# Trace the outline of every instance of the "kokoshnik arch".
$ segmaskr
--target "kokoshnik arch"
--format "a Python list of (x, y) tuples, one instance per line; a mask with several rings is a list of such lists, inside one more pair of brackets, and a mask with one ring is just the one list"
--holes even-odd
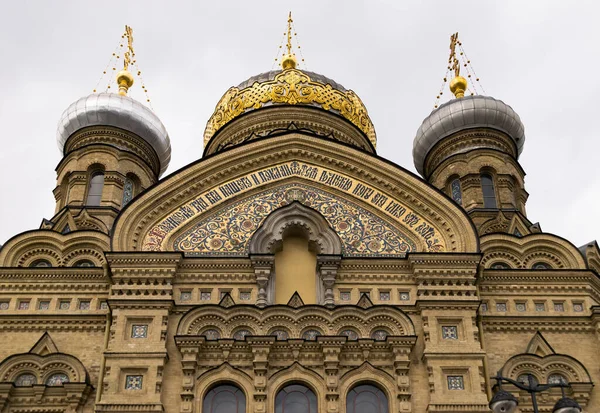
[[(517, 382), (530, 374), (539, 382), (568, 383), (566, 393), (588, 412), (600, 410), (600, 395), (593, 384), (600, 379), (597, 352), (600, 342), (600, 252), (595, 241), (577, 249), (567, 240), (546, 232), (526, 216), (525, 172), (518, 161), (525, 139), (523, 123), (512, 107), (492, 97), (474, 94), (460, 73), (462, 45), (453, 34), (450, 53), (452, 100), (435, 107), (418, 128), (412, 147), (418, 177), (376, 154), (377, 135), (365, 105), (356, 93), (325, 76), (302, 69), (294, 53), (291, 15), (280, 69), (256, 75), (225, 92), (204, 130), (204, 157), (162, 179), (170, 161), (171, 143), (167, 130), (153, 111), (126, 95), (135, 82), (133, 32), (127, 27), (121, 44), (124, 68), (117, 76), (118, 93), (102, 92), (82, 97), (65, 110), (56, 136), (63, 156), (57, 167), (56, 212), (37, 229), (16, 235), (0, 248), (0, 409), (4, 412), (70, 412), (293, 413), (487, 412), (496, 371)], [(538, 402), (548, 412), (562, 396), (557, 388)], [(529, 411), (529, 400), (515, 387), (503, 387), (520, 400), (521, 411)]]

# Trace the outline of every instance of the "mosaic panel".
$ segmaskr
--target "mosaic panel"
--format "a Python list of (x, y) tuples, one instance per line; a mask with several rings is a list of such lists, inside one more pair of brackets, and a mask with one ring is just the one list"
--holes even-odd
[(376, 330), (371, 334), (371, 338), (377, 341), (384, 341), (387, 337), (389, 334), (387, 331), (383, 330)]
[(62, 310), (68, 310), (70, 307), (70, 301), (60, 301), (59, 304), (59, 309)]
[(583, 312), (583, 304), (579, 303), (575, 303), (574, 302), (573, 307), (574, 312)]
[(146, 325), (132, 325), (132, 330), (131, 337), (134, 338), (147, 338), (148, 326)]
[(505, 303), (497, 303), (496, 306), (496, 310), (499, 312), (506, 312), (507, 310), (507, 304)]
[(442, 337), (443, 339), (454, 340), (458, 340), (458, 331), (456, 326), (442, 326)]
[(349, 291), (344, 291), (340, 292), (340, 300), (345, 301), (349, 301), (351, 298), (351, 292)]
[(37, 384), (37, 379), (35, 375), (29, 373), (26, 373), (19, 375), (15, 381), (15, 386), (21, 387), (24, 386), (32, 386), (36, 384)]
[(313, 329), (305, 331), (302, 335), (302, 338), (306, 340), (316, 340), (317, 337), (322, 335), (321, 334), (319, 331)]
[(564, 312), (564, 304), (562, 303), (554, 303), (554, 311), (557, 312)]
[(217, 340), (220, 338), (220, 334), (217, 330), (213, 329), (207, 329), (209, 330), (205, 330), (201, 335), (205, 336), (207, 340)]
[(8, 310), (9, 306), (9, 302), (7, 301), (3, 301), (1, 302), (0, 303), (0, 310)]
[(518, 302), (515, 304), (517, 312), (525, 312), (526, 310), (526, 303), (522, 302)]
[(400, 292), (399, 295), (400, 300), (403, 301), (409, 301), (410, 299), (410, 293), (408, 292)]
[(18, 309), (21, 310), (28, 310), (30, 302), (28, 301), (20, 301), (18, 305)]
[(47, 379), (46, 384), (46, 385), (51, 386), (60, 386), (64, 384), (69, 382), (69, 379), (67, 375), (63, 373), (57, 373), (52, 375)]
[(548, 384), (566, 384), (568, 383), (566, 379), (562, 375), (558, 374), (551, 374), (548, 378)]
[(240, 300), (242, 300), (246, 301), (251, 299), (251, 292), (247, 291), (240, 291)]
[(38, 305), (38, 309), (41, 310), (48, 310), (50, 307), (50, 301), (40, 301)]
[(382, 301), (389, 301), (391, 297), (390, 296), (390, 292), (388, 291), (381, 291), (379, 294), (379, 299)]
[(289, 337), (289, 335), (287, 331), (283, 330), (274, 330), (268, 335), (272, 335), (276, 336), (276, 339), (279, 340), (287, 340)]
[(204, 301), (212, 300), (211, 299), (211, 292), (207, 291), (202, 291), (200, 294), (200, 299)]
[(348, 329), (340, 332), (340, 335), (345, 336), (349, 339), (347, 340), (358, 340), (358, 335), (355, 331)]
[(244, 340), (246, 336), (253, 334), (248, 330), (244, 329), (236, 331), (233, 335), (233, 338), (236, 340)]
[(344, 256), (371, 256), (404, 257), (407, 252), (417, 250), (414, 242), (392, 225), (352, 202), (336, 197), (322, 190), (303, 185), (293, 184), (260, 193), (237, 202), (200, 222), (174, 240), (174, 250), (184, 252), (188, 255), (211, 255), (242, 256), (248, 254), (249, 242), (252, 236), (269, 214), (279, 208), (296, 201), (321, 213), (342, 240)]
[(91, 301), (86, 300), (84, 301), (80, 301), (79, 304), (79, 309), (82, 310), (89, 310), (91, 307)]
[(447, 379), (448, 385), (448, 389), (451, 390), (464, 390), (464, 380), (463, 376), (448, 376)]
[(128, 390), (141, 390), (142, 388), (143, 376), (139, 375), (127, 375), (126, 378), (125, 389)]
[(535, 303), (535, 311), (537, 312), (541, 312), (545, 311), (545, 303)]

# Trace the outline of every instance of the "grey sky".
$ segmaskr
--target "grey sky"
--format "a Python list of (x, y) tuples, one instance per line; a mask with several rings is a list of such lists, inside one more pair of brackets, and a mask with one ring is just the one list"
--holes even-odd
[[(525, 124), (526, 142), (520, 162), (527, 173), (526, 188), (531, 195), (527, 204), (528, 218), (541, 224), (544, 231), (563, 236), (578, 246), (600, 236), (600, 222), (597, 205), (600, 200), (600, 173), (595, 162), (600, 149), (597, 100), (600, 93), (599, 2), (589, 1), (404, 1), (213, 1), (209, 2), (107, 1), (0, 1), (0, 117), (2, 149), (0, 153), (0, 244), (19, 232), (38, 228), (42, 219), (54, 215), (55, 168), (61, 157), (55, 141), (56, 125), (65, 107), (80, 97), (92, 92), (126, 24), (133, 26), (136, 53), (155, 111), (169, 130), (173, 151), (168, 174), (201, 157), (203, 127), (225, 89), (271, 67), (285, 27), (288, 10), (293, 10), (295, 25), (308, 69), (328, 76), (358, 93), (368, 109), (378, 135), (378, 154), (414, 172), (411, 153), (413, 137), (423, 118), (429, 114), (445, 71), (450, 33), (457, 31), (487, 94), (503, 100), (514, 108)], [(138, 88), (131, 96), (143, 100)]]

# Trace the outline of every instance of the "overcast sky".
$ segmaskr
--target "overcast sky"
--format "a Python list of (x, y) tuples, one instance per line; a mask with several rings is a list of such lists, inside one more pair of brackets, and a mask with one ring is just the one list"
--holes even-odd
[[(511, 104), (525, 124), (526, 142), (520, 162), (526, 172), (527, 210), (529, 220), (541, 223), (542, 229), (567, 238), (579, 246), (600, 236), (600, 173), (596, 162), (600, 151), (600, 126), (598, 111), (600, 52), (599, 1), (406, 1), (203, 1), (14, 1), (0, 0), (0, 119), (2, 148), (0, 152), (0, 244), (21, 231), (38, 228), (42, 219), (54, 215), (55, 168), (62, 156), (56, 145), (56, 123), (69, 104), (93, 90), (127, 23), (133, 27), (136, 53), (155, 111), (169, 131), (173, 152), (168, 174), (202, 157), (204, 125), (225, 90), (255, 74), (270, 70), (284, 31), (288, 10), (292, 10), (307, 69), (324, 74), (358, 93), (368, 109), (378, 134), (378, 153), (413, 172), (412, 143), (416, 130), (431, 110), (446, 67), (450, 34), (457, 31), (487, 94)], [(132, 97), (143, 99), (137, 89)]]

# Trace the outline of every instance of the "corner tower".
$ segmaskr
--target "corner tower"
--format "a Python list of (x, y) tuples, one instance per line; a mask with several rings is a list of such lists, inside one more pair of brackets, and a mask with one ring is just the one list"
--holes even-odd
[(55, 216), (49, 221), (45, 221), (43, 226), (65, 233), (77, 229), (92, 229), (108, 232), (120, 210), (137, 194), (157, 181), (169, 165), (171, 149), (169, 136), (163, 124), (150, 108), (126, 95), (134, 82), (134, 77), (128, 67), (136, 64), (131, 27), (127, 26), (119, 47), (127, 46), (123, 58), (123, 69), (116, 75), (118, 93), (110, 93), (110, 84), (105, 92), (92, 94), (81, 98), (69, 106), (62, 115), (57, 130), (57, 143), (64, 156), (57, 167), (57, 185), (54, 191), (56, 202)]
[(448, 70), (453, 72), (454, 76), (449, 85), (455, 98), (439, 106), (423, 121), (414, 139), (413, 152), (414, 164), (419, 173), (433, 185), (442, 190), (469, 213), (481, 234), (492, 232), (510, 232), (519, 235), (528, 231), (531, 224), (526, 217), (525, 205), (528, 197), (524, 184), (525, 173), (518, 162), (525, 140), (524, 127), (518, 115), (510, 106), (499, 100), (489, 96), (471, 94), (465, 97), (468, 86), (467, 79), (460, 74), (460, 66), (466, 67), (469, 79), (472, 73), (456, 32), (451, 38)]

